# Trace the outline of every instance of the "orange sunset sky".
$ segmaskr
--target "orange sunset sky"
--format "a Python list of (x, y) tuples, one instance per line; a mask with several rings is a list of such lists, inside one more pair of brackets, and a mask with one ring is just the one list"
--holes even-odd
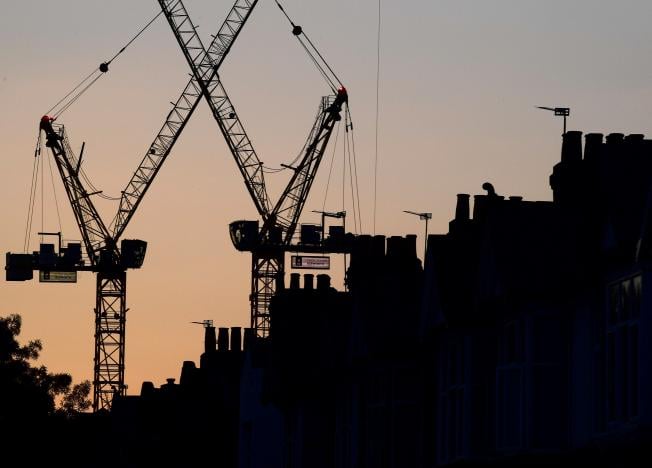
[[(423, 224), (401, 210), (432, 211), (431, 232), (444, 232), (453, 213), (456, 193), (481, 193), (482, 182), (491, 181), (499, 194), (549, 200), (548, 174), (559, 157), (561, 121), (533, 106), (570, 106), (570, 130), (652, 134), (652, 3), (645, 0), (604, 1), (600, 0), (382, 0), (380, 127), (376, 232), (390, 235), (416, 233), (422, 246)], [(255, 211), (234, 162), (206, 106), (202, 102), (153, 185), (124, 237), (148, 240), (148, 253), (143, 269), (128, 273), (127, 378), (130, 393), (137, 393), (144, 379), (161, 384), (166, 377), (178, 377), (182, 360), (197, 360), (203, 345), (202, 329), (188, 322), (212, 319), (217, 326), (248, 326), (249, 317), (250, 256), (234, 250), (228, 237), (227, 223), (237, 219), (255, 219)], [(3, 4), (0, 22), (0, 245), (4, 251), (21, 252), (23, 244), (38, 118), (84, 76), (120, 49), (159, 9), (155, 0), (62, 0), (55, 2), (27, 0)], [(86, 141), (85, 170), (108, 195), (119, 195), (188, 79), (189, 70), (166, 22), (161, 18), (112, 65), (109, 73), (61, 117), (76, 148)], [(292, 160), (303, 144), (320, 100), (329, 90), (299, 46), (272, 0), (261, 0), (219, 73), (263, 161), (271, 167)], [(363, 230), (372, 233), (376, 94), (376, 54), (377, 0), (284, 0), (286, 9), (311, 37), (348, 88), (355, 129)], [(45, 342), (41, 362), (51, 370), (71, 372), (75, 380), (92, 378), (94, 276), (83, 272), (77, 284), (0, 283), (0, 317), (16, 312), (23, 316), (23, 339), (40, 338)], [(312, 209), (342, 210), (342, 145), (331, 146), (304, 211), (303, 222), (319, 222)], [(206, 44), (232, 5), (230, 0), (185, 0)], [(37, 230), (59, 230), (47, 165), (43, 227), (39, 194), (30, 251), (38, 247)], [(65, 239), (80, 239), (59, 179), (54, 179)], [(268, 181), (275, 199), (288, 174), (283, 173)], [(118, 205), (96, 201), (105, 219), (111, 220)], [(328, 166), (334, 153), (335, 160), (329, 196), (324, 202)], [(352, 211), (349, 195), (343, 208)], [(340, 261), (333, 275), (341, 277)]]

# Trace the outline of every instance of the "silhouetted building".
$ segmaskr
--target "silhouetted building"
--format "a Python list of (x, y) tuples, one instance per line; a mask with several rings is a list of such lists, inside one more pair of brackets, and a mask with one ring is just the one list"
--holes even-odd
[(646, 466), (652, 459), (645, 447), (652, 442), (652, 352), (652, 299), (651, 276), (652, 246), (652, 142), (639, 135), (586, 135), (570, 131), (564, 135), (561, 158), (550, 177), (553, 201), (527, 201), (518, 196), (504, 197), (488, 182), (483, 195), (458, 194), (456, 212), (447, 234), (429, 236), (425, 267), (416, 257), (416, 237), (356, 236), (347, 277), (347, 292), (334, 290), (327, 275), (291, 275), (288, 289), (281, 286), (272, 300), (270, 338), (259, 339), (246, 329), (242, 351), (239, 331), (223, 329), (206, 329), (206, 350), (198, 366), (184, 362), (179, 385), (171, 381), (157, 389), (145, 382), (140, 397), (124, 397), (114, 404), (113, 420), (124, 441), (125, 459), (137, 467), (149, 459), (160, 465), (174, 460), (182, 465), (252, 468), (345, 468), (473, 466)]
[(652, 420), (648, 347), (652, 340), (647, 324), (652, 318), (652, 310), (645, 302), (649, 260), (647, 217), (652, 169), (652, 143), (639, 135), (610, 134), (604, 143), (602, 135), (588, 134), (583, 153), (581, 132), (565, 133), (561, 160), (550, 178), (554, 202), (527, 202), (517, 197), (506, 199), (494, 194), (475, 196), (473, 217), (469, 217), (468, 195), (458, 195), (457, 213), (446, 236), (430, 236), (423, 307), (424, 343), (430, 343), (434, 360), (433, 379), (436, 390), (436, 421), (431, 458), (438, 465), (480, 462), (503, 466), (510, 461), (517, 465), (538, 463), (551, 465), (636, 466), (651, 458), (644, 446), (651, 441), (648, 430)]
[[(238, 443), (240, 380), (244, 354), (241, 328), (220, 328), (216, 337), (215, 328), (208, 325), (205, 329), (205, 352), (201, 355), (199, 368), (191, 361), (184, 361), (179, 384), (172, 377), (157, 389), (152, 382), (144, 382), (139, 396), (126, 396), (115, 400), (112, 409), (113, 431), (120, 439), (122, 466), (205, 466), (238, 467)], [(250, 341), (244, 339), (245, 349)], [(249, 330), (245, 329), (245, 335), (250, 336)]]

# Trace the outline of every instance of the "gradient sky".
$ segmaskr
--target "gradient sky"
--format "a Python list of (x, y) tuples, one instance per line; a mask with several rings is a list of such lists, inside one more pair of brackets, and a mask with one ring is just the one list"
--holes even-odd
[[(376, 232), (390, 234), (418, 233), (422, 242), (422, 223), (401, 210), (432, 211), (431, 232), (444, 232), (453, 213), (456, 193), (481, 193), (482, 182), (491, 180), (499, 194), (550, 200), (548, 177), (559, 156), (561, 121), (533, 105), (571, 106), (570, 129), (604, 132), (650, 133), (652, 106), (652, 2), (645, 0), (475, 0), (383, 0), (381, 100)], [(189, 321), (213, 319), (217, 326), (247, 326), (250, 256), (232, 249), (226, 226), (235, 219), (255, 219), (255, 213), (234, 162), (204, 102), (184, 132), (124, 237), (147, 239), (149, 246), (144, 268), (128, 274), (127, 377), (130, 393), (137, 393), (144, 379), (161, 384), (166, 377), (177, 377), (183, 360), (197, 360), (202, 350), (203, 330)], [(22, 250), (38, 118), (84, 76), (123, 46), (159, 9), (156, 1), (25, 0), (4, 4), (0, 24), (0, 215), (0, 247), (14, 253)], [(77, 148), (86, 141), (85, 166), (94, 183), (110, 195), (118, 195), (142, 157), (188, 78), (188, 68), (167, 25), (161, 18), (111, 66), (109, 74), (61, 118)], [(289, 31), (288, 25), (271, 0), (261, 0), (221, 70), (222, 79), (263, 161), (269, 166), (292, 160), (306, 137), (320, 98), (328, 90)], [(373, 199), (377, 0), (284, 0), (286, 9), (311, 37), (347, 86), (354, 119), (364, 232), (373, 231)], [(52, 370), (71, 372), (76, 380), (92, 377), (94, 276), (84, 272), (76, 285), (0, 282), (0, 317), (14, 312), (23, 315), (23, 339), (42, 338), (45, 349), (40, 360)], [(232, 5), (230, 0), (186, 0), (186, 4), (206, 43)], [(329, 161), (325, 161), (304, 212), (303, 222), (318, 222), (310, 210), (323, 208)], [(342, 209), (342, 146), (338, 146), (326, 210)], [(55, 179), (65, 238), (80, 239), (59, 179)], [(59, 230), (53, 202), (46, 202), (44, 230)], [(96, 201), (104, 217), (110, 221), (117, 206)], [(287, 176), (283, 174), (269, 182), (274, 195)], [(36, 204), (35, 231), (40, 230), (40, 204)], [(48, 174), (45, 195), (53, 199)], [(35, 235), (30, 249), (38, 248)]]

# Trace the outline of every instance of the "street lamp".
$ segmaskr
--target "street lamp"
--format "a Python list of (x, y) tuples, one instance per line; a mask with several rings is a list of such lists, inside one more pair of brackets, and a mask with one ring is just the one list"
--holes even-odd
[(562, 107), (552, 107), (538, 106), (534, 106), (539, 109), (546, 110), (554, 112), (554, 115), (563, 117), (563, 133), (566, 134), (566, 124), (567, 118), (570, 114), (570, 108)]
[(427, 248), (428, 228), (428, 222), (432, 217), (432, 213), (426, 212), (421, 213), (407, 210), (402, 210), (406, 213), (414, 215), (419, 217), (420, 219), (425, 221), (425, 229), (424, 252), (424, 266), (425, 264)]

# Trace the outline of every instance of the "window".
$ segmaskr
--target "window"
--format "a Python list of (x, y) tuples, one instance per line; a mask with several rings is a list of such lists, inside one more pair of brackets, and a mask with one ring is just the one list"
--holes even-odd
[(639, 408), (639, 322), (641, 303), (641, 276), (636, 276), (609, 286), (605, 333), (606, 369), (606, 414), (608, 423), (627, 422), (638, 416)]
[(523, 414), (524, 400), (523, 402), (525, 353), (524, 334), (524, 320), (510, 321), (505, 324), (499, 337), (499, 360), (496, 372), (496, 445), (499, 450), (513, 450), (521, 448), (523, 444)]
[(438, 455), (442, 463), (451, 462), (462, 457), (464, 453), (464, 404), (466, 388), (465, 371), (465, 340), (461, 338), (453, 338), (441, 346), (439, 356), (439, 368), (440, 372), (439, 379), (438, 435)]

